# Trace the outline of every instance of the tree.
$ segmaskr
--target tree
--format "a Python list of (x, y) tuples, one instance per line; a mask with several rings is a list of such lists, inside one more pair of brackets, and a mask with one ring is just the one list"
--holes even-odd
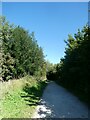
[(6, 21), (5, 17), (1, 17), (0, 22), (0, 40), (2, 43), (0, 51), (1, 55), (3, 59), (0, 59), (1, 63), (2, 72), (1, 72), (3, 80), (7, 80), (15, 78), (19, 78), (24, 76), (28, 74), (31, 75), (39, 75), (41, 76), (45, 75), (45, 63), (43, 51), (41, 47), (40, 48), (35, 38), (34, 32), (30, 33), (28, 31), (23, 28), (19, 26), (13, 26), (9, 24), (10, 23)]
[[(65, 87), (69, 90), (73, 92), (75, 94), (81, 99), (89, 104), (90, 104), (90, 101), (88, 101), (88, 88), (90, 87), (89, 85), (90, 77), (89, 73), (90, 69), (90, 53), (89, 55), (90, 47), (90, 28), (86, 25), (80, 32), (79, 28), (78, 31), (76, 34), (75, 33), (73, 38), (71, 35), (69, 35), (67, 40), (65, 41), (66, 45), (65, 51), (65, 55), (61, 60), (59, 64), (57, 64), (56, 69), (56, 73), (54, 75), (54, 79), (56, 78), (59, 84), (63, 85)], [(53, 73), (48, 73), (51, 74)]]
[(12, 25), (8, 25), (10, 24), (6, 21), (5, 17), (0, 17), (0, 35), (1, 49), (0, 48), (1, 57), (2, 61), (1, 59), (1, 66), (2, 70), (1, 75), (3, 79), (3, 80), (7, 80), (11, 78), (12, 78), (13, 74), (13, 72), (12, 72), (14, 68), (13, 64), (14, 66), (14, 60), (12, 56), (11, 58), (10, 51), (10, 50), (12, 46), (12, 38), (13, 26)]

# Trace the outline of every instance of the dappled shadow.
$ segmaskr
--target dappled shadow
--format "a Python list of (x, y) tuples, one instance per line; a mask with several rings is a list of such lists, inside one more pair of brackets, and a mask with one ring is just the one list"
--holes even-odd
[(21, 95), (22, 98), (24, 98), (24, 100), (28, 102), (27, 105), (34, 106), (32, 105), (37, 105), (37, 101), (39, 100), (39, 96), (37, 91), (39, 90), (35, 87), (31, 87), (31, 88), (27, 85), (26, 85), (23, 90), (24, 90), (25, 94), (24, 92), (25, 95)]
[(32, 95), (21, 95), (21, 97), (25, 98), (29, 98), (29, 97), (33, 99), (37, 98), (38, 100), (39, 97)]
[(51, 117), (52, 112), (51, 111), (50, 109), (46, 107), (46, 111), (44, 111), (40, 108), (39, 107), (38, 114), (43, 117), (49, 117), (47, 118)]
[(52, 109), (51, 106), (49, 106), (48, 102), (41, 98), (41, 99), (37, 107), (36, 112), (33, 117), (36, 118), (51, 118), (51, 115), (54, 119), (54, 114)]
[[(78, 99), (63, 88), (59, 86), (53, 82), (51, 82), (47, 87), (45, 90), (43, 95), (38, 106), (37, 107), (36, 112), (33, 116), (33, 118), (87, 118), (88, 114), (88, 110), (87, 107), (82, 104)], [(67, 98), (69, 99), (66, 99)]]
[(46, 82), (41, 81), (37, 84), (39, 85), (33, 86), (31, 86), (27, 83), (25, 87), (23, 89), (24, 93), (21, 93), (21, 97), (24, 98), (25, 101), (27, 101), (27, 105), (32, 106), (37, 106), (39, 103), (40, 98), (42, 95), (44, 89), (46, 85)]

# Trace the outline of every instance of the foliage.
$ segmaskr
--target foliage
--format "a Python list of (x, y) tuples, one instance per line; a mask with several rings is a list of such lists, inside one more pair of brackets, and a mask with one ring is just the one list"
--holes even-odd
[(47, 70), (46, 75), (47, 79), (51, 80), (55, 80), (56, 78), (56, 64), (53, 64), (48, 61), (46, 62), (47, 66)]
[[(90, 68), (90, 52), (89, 54), (90, 48), (90, 28), (86, 25), (80, 32), (79, 28), (78, 31), (76, 34), (75, 33), (73, 38), (70, 34), (65, 42), (66, 43), (65, 54), (64, 59), (63, 57), (58, 65), (57, 63), (56, 70), (56, 77), (53, 78), (56, 78), (58, 83), (62, 85), (71, 91), (78, 96), (79, 96), (79, 98), (90, 104), (90, 101), (88, 99), (88, 88), (90, 83), (89, 82), (90, 78), (89, 74)], [(51, 75), (50, 73), (49, 77)], [(52, 79), (51, 77), (50, 79)]]
[(41, 76), (45, 76), (46, 70), (44, 57), (42, 48), (38, 45), (33, 32), (31, 33), (30, 33), (23, 28), (19, 26), (10, 25), (9, 22), (6, 21), (5, 17), (1, 17), (0, 20), (0, 40), (2, 44), (1, 45), (0, 54), (2, 58), (1, 62), (1, 66), (2, 70), (1, 75), (3, 80), (6, 81), (10, 79), (23, 77), (24, 76), (28, 74), (31, 75), (35, 75), (41, 77)]
[(1, 57), (1, 67), (2, 69), (0, 77), (2, 75), (3, 80), (7, 80), (11, 78), (12, 78), (12, 70), (14, 69), (13, 64), (14, 64), (14, 60), (11, 56), (10, 54), (10, 50), (12, 45), (12, 37), (13, 27), (14, 26), (10, 25), (9, 24), (5, 19), (5, 17), (0, 17), (0, 37), (1, 47), (0, 51)]

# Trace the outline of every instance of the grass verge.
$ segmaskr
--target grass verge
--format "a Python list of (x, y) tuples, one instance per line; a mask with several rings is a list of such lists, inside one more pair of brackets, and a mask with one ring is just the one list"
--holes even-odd
[[(0, 105), (1, 109), (0, 114), (0, 118), (31, 118), (33, 111), (34, 113), (35, 108), (37, 105), (40, 99), (40, 98), (42, 95), (44, 89), (47, 84), (45, 80), (43, 81), (36, 81), (33, 77), (27, 76), (21, 79), (17, 80), (15, 80), (11, 81), (10, 85), (9, 86), (2, 89), (3, 91), (3, 95), (1, 96), (4, 96), (0, 99), (1, 107)], [(8, 83), (9, 82), (5, 83), (8, 84)]]

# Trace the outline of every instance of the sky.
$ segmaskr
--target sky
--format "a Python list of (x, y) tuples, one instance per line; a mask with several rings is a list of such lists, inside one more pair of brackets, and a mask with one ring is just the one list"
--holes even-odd
[(78, 28), (83, 28), (83, 26), (87, 24), (88, 20), (88, 2), (3, 2), (2, 5), (2, 15), (6, 16), (6, 18), (10, 23), (14, 23), (15, 25), (19, 25), (23, 27), (31, 33), (31, 32), (35, 32), (35, 36), (38, 43), (43, 49), (45, 57), (48, 60), (52, 63), (59, 63), (61, 58), (64, 57), (64, 53), (66, 45), (64, 42), (68, 37), (68, 34), (72, 34), (72, 35), (77, 32)]
[(90, 0), (2, 0), (0, 1), (7, 2), (88, 2)]

